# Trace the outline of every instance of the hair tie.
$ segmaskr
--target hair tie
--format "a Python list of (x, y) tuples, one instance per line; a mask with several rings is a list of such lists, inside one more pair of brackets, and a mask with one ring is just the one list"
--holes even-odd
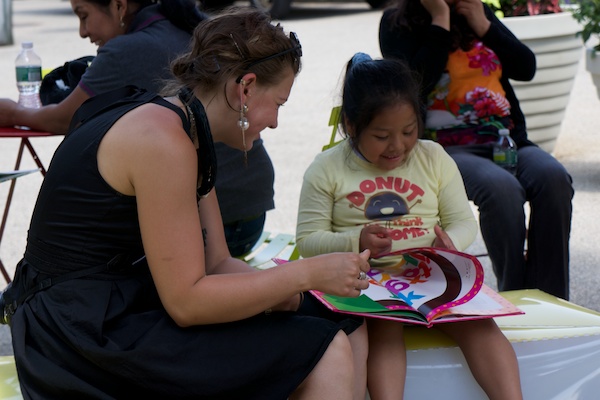
[(372, 61), (372, 58), (368, 54), (360, 52), (358, 52), (352, 57), (351, 62), (351, 66), (353, 67), (358, 64), (364, 62), (368, 61)]

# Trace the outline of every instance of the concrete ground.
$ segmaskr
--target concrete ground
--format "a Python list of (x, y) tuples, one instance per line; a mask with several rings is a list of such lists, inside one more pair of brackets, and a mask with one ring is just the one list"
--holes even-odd
[[(368, 53), (375, 57), (380, 57), (377, 39), (377, 31), (381, 11), (371, 11), (366, 3), (302, 3), (294, 4), (289, 18), (281, 23), (287, 31), (296, 31), (304, 49), (303, 68), (296, 82), (289, 101), (281, 110), (278, 128), (274, 131), (266, 131), (263, 137), (276, 169), (276, 209), (268, 213), (266, 229), (272, 232), (294, 232), (302, 174), (315, 155), (329, 139), (330, 129), (327, 125), (331, 106), (339, 104), (339, 82), (346, 62), (357, 50)], [(554, 155), (564, 164), (573, 177), (575, 190), (571, 243), (571, 301), (600, 312), (600, 281), (598, 265), (599, 253), (596, 238), (600, 237), (598, 205), (600, 201), (600, 136), (598, 131), (600, 123), (600, 102), (590, 77), (581, 61)], [(17, 93), (14, 77), (14, 63), (21, 41), (32, 40), (45, 68), (53, 68), (78, 57), (95, 54), (96, 48), (87, 40), (79, 39), (77, 18), (71, 13), (69, 2), (58, 0), (13, 0), (13, 22), (14, 44), (0, 47), (0, 96), (16, 99)], [(16, 264), (23, 254), (28, 224), (42, 178), (40, 174), (32, 174), (18, 180), (6, 230), (0, 246), (0, 258), (12, 274)], [(0, 172), (13, 169), (19, 141), (12, 139), (3, 139), (0, 143)], [(62, 137), (32, 139), (33, 144), (46, 167)], [(12, 354), (10, 332), (6, 326), (0, 326), (0, 355)], [(487, 259), (483, 258), (487, 284), (495, 288), (495, 279)], [(468, 251), (475, 254), (486, 251), (482, 241), (480, 236)], [(1, 184), (0, 189), (0, 204), (4, 204), (9, 184)], [(36, 165), (26, 156), (22, 168), (32, 168)]]

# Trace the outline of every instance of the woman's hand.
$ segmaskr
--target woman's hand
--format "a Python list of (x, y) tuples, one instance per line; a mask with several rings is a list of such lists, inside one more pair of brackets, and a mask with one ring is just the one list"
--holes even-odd
[(457, 250), (452, 241), (448, 235), (439, 225), (435, 225), (434, 230), (436, 237), (433, 244), (433, 247), (442, 248), (452, 250)]
[(432, 18), (432, 25), (436, 25), (441, 27), (447, 30), (450, 30), (450, 8), (446, 0), (420, 0), (422, 5), (431, 16)]
[(311, 260), (314, 266), (310, 287), (322, 292), (334, 295), (349, 297), (359, 297), (360, 291), (366, 289), (369, 285), (368, 281), (361, 272), (367, 273), (370, 269), (368, 261), (370, 257), (370, 250), (365, 250), (359, 254), (353, 253), (333, 253), (312, 257)]
[(379, 225), (367, 225), (361, 230), (359, 242), (359, 247), (360, 251), (367, 249), (369, 249), (372, 257), (387, 253), (392, 249), (392, 240), (390, 236), (390, 230)]
[(11, 126), (11, 127), (15, 125), (14, 118), (14, 114), (18, 106), (18, 104), (12, 100), (8, 99), (0, 99), (0, 126), (6, 127), (7, 126)]
[(485, 15), (481, 0), (457, 0), (455, 4), (455, 9), (458, 14), (465, 17), (469, 25), (477, 35), (479, 38), (483, 37), (490, 27), (491, 23)]

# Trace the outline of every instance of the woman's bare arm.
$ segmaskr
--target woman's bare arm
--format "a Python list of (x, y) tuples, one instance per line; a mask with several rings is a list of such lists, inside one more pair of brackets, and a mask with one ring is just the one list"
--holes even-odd
[(0, 126), (27, 126), (33, 129), (50, 132), (56, 134), (66, 134), (72, 118), (75, 112), (89, 96), (81, 88), (77, 87), (64, 100), (56, 104), (50, 104), (37, 109), (22, 107), (12, 100), (6, 99), (0, 99)]
[[(199, 213), (196, 201), (196, 183), (197, 165), (195, 148), (183, 130), (178, 115), (163, 107), (148, 103), (122, 117), (106, 135), (101, 144), (98, 155), (99, 170), (109, 184), (122, 193), (136, 196), (143, 242), (150, 269), (162, 302), (170, 316), (181, 326), (227, 322), (253, 316), (310, 288), (345, 296), (357, 296), (368, 284), (357, 279), (360, 270), (368, 271), (368, 254), (339, 253), (295, 262), (263, 271), (253, 271), (230, 256), (223, 235), (219, 211), (214, 197), (202, 200)], [(203, 228), (207, 233), (207, 241), (205, 249), (202, 232)], [(248, 268), (249, 273), (240, 273), (244, 268)]]

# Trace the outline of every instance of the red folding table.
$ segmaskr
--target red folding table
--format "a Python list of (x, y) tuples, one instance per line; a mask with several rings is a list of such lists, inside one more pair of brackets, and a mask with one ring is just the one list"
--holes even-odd
[[(57, 136), (52, 133), (12, 127), (0, 127), (0, 138), (11, 138), (20, 139), (20, 143), (17, 154), (14, 170), (19, 170), (20, 168), (23, 154), (25, 147), (38, 167), (40, 172), (45, 176), (46, 170), (43, 164), (37, 154), (29, 139), (35, 137), (40, 137)], [(16, 179), (11, 180), (9, 190), (0, 227), (0, 243), (1, 243), (9, 212), (16, 183)], [(11, 283), (11, 279), (0, 259), (0, 270), (7, 283)]]

